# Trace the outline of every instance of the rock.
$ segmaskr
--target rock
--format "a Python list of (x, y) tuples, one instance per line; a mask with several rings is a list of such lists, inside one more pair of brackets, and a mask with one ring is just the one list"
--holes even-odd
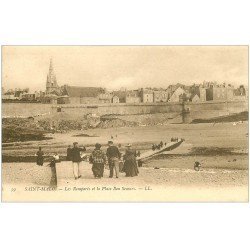
[(114, 118), (116, 119), (113, 119), (102, 121), (97, 125), (97, 128), (102, 128), (119, 127), (131, 127), (138, 126), (138, 123), (136, 122), (130, 121), (126, 121), (118, 118)]

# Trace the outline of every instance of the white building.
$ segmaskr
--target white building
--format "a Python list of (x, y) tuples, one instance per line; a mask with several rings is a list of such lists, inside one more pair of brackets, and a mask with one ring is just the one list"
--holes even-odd
[(179, 102), (180, 100), (180, 96), (184, 94), (185, 94), (185, 90), (181, 87), (178, 87), (174, 92), (171, 97), (170, 96), (169, 102)]
[(119, 97), (117, 96), (113, 96), (112, 101), (112, 103), (119, 103)]
[(192, 102), (197, 103), (195, 102), (200, 102), (200, 96), (199, 98), (198, 94), (196, 94), (191, 98)]

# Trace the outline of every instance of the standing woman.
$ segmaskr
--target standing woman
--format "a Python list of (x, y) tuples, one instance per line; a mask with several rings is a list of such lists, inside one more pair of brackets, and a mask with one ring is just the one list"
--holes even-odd
[(106, 162), (106, 157), (105, 153), (101, 150), (101, 144), (97, 143), (96, 142), (95, 148), (90, 157), (89, 161), (93, 164), (92, 167), (93, 174), (95, 178), (99, 178), (103, 177), (104, 170), (104, 166)]
[(123, 169), (126, 174), (126, 177), (132, 177), (137, 176), (139, 172), (138, 169), (136, 159), (136, 151), (131, 148), (131, 144), (129, 144), (125, 147), (127, 147), (124, 157), (124, 169)]
[(57, 180), (56, 165), (56, 161), (59, 161), (59, 157), (58, 155), (54, 155), (51, 161), (47, 166), (51, 168), (51, 174), (50, 187), (56, 188), (57, 186)]
[(36, 161), (37, 165), (42, 166), (43, 166), (44, 160), (44, 154), (40, 146), (39, 149), (36, 154), (37, 156), (37, 160)]

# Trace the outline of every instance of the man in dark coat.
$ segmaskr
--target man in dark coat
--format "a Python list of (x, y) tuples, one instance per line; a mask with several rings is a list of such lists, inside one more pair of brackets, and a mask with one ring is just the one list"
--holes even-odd
[(71, 150), (71, 158), (73, 170), (73, 172), (75, 179), (77, 179), (81, 177), (79, 170), (80, 163), (82, 160), (80, 153), (83, 151), (87, 151), (86, 150), (85, 146), (84, 148), (80, 148), (78, 147), (78, 143), (76, 142), (73, 143), (73, 148)]
[(110, 172), (110, 178), (113, 178), (113, 172), (115, 168), (116, 179), (117, 178), (119, 177), (119, 160), (121, 157), (121, 153), (119, 151), (118, 147), (114, 146), (112, 141), (109, 141), (108, 144), (108, 148), (106, 153), (108, 160)]
[(67, 149), (67, 153), (66, 160), (69, 161), (71, 160), (71, 153), (72, 149), (70, 144)]

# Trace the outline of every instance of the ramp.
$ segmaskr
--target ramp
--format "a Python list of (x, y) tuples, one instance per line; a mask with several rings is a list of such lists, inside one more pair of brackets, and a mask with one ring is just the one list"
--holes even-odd
[(177, 142), (170, 142), (165, 145), (167, 146), (164, 146), (160, 149), (150, 150), (145, 152), (140, 155), (140, 157), (135, 158), (138, 160), (144, 160), (148, 158), (150, 158), (154, 156), (162, 153), (166, 151), (170, 151), (173, 150), (178, 147), (182, 144), (183, 140), (181, 140)]

